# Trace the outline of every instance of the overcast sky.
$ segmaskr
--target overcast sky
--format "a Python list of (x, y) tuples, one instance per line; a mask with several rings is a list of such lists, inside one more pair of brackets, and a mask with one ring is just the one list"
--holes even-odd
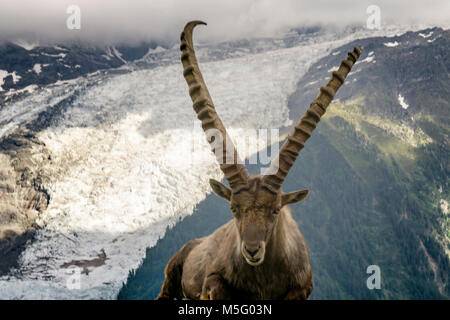
[[(37, 39), (41, 42), (66, 40), (75, 38), (98, 43), (134, 42), (144, 40), (154, 40), (159, 41), (177, 38), (184, 24), (189, 20), (200, 19), (208, 22), (208, 27), (198, 32), (199, 40), (217, 40), (272, 35), (289, 28), (319, 24), (343, 26), (349, 24), (357, 24), (365, 26), (368, 15), (366, 11), (368, 6), (374, 4), (379, 6), (381, 11), (381, 25), (394, 22), (401, 24), (411, 23), (435, 25), (448, 25), (450, 18), (450, 0), (425, 1), (421, 0), (326, 0), (230, 0), (226, 1), (218, 0), (0, 0), (0, 40), (15, 40), (16, 38)], [(66, 26), (66, 21), (70, 15), (65, 12), (70, 5), (78, 5), (81, 11), (81, 30), (69, 30)]]

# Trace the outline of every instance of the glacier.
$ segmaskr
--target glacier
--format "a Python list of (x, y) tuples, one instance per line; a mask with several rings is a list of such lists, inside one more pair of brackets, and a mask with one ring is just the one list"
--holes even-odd
[[(144, 257), (146, 248), (155, 245), (158, 239), (164, 236), (166, 228), (174, 225), (184, 216), (192, 214), (196, 205), (211, 191), (208, 182), (209, 178), (222, 179), (222, 175), (209, 148), (193, 111), (176, 49), (150, 51), (141, 61), (119, 68), (126, 72), (98, 72), (69, 81), (62, 81), (32, 91), (24, 98), (6, 105), (0, 111), (0, 138), (35, 121), (42, 112), (52, 114), (52, 124), (38, 131), (38, 138), (44, 142), (52, 157), (51, 162), (43, 164), (42, 168), (49, 180), (45, 183), (51, 199), (48, 207), (38, 219), (39, 228), (34, 240), (21, 255), (19, 268), (0, 278), (0, 299), (115, 299), (130, 270), (137, 268)], [(200, 66), (217, 110), (242, 156), (248, 157), (266, 146), (260, 141), (250, 141), (251, 148), (244, 149), (247, 144), (242, 133), (249, 128), (280, 128), (291, 124), (287, 102), (288, 96), (295, 90), (297, 82), (313, 63), (342, 45), (358, 38), (396, 35), (412, 29), (408, 26), (388, 28), (376, 31), (362, 29), (350, 35), (308, 38), (292, 47), (278, 48), (269, 47), (257, 54), (240, 47), (240, 54), (223, 58), (212, 56), (208, 44), (201, 46), (198, 51)], [(103, 248), (107, 257), (104, 265), (89, 269), (87, 275), (61, 266), (70, 260), (94, 259)], [(162, 55), (161, 65), (154, 65), (155, 59), (154, 55)]]

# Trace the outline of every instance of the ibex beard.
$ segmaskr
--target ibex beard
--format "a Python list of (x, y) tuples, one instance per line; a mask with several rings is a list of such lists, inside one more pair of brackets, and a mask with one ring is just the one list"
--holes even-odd
[[(302, 201), (308, 194), (307, 190), (285, 193), (281, 190), (281, 186), (300, 151), (320, 120), (334, 96), (360, 55), (362, 48), (355, 48), (341, 64), (338, 70), (332, 72), (332, 77), (325, 87), (320, 87), (320, 93), (294, 128), (281, 148), (279, 153), (268, 170), (271, 174), (265, 175), (250, 176), (238, 157), (236, 149), (217, 114), (198, 65), (192, 41), (192, 30), (197, 25), (206, 23), (199, 21), (192, 21), (186, 25), (181, 35), (181, 59), (184, 69), (183, 74), (187, 82), (194, 109), (205, 133), (211, 130), (218, 130), (223, 138), (220, 151), (216, 152), (217, 145), (209, 140), (229, 187), (216, 180), (210, 180), (210, 185), (215, 193), (228, 201), (234, 218), (207, 237), (191, 240), (180, 249), (171, 259), (165, 269), (165, 280), (157, 299), (307, 299), (313, 290), (312, 274), (307, 245), (295, 222), (287, 205)], [(231, 152), (234, 156), (231, 163), (226, 155)]]

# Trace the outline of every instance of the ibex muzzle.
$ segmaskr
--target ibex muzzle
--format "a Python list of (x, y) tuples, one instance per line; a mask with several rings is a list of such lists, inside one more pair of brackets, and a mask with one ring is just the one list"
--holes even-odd
[(243, 230), (241, 245), (241, 252), (249, 265), (256, 266), (262, 263), (264, 259), (265, 251), (265, 247), (267, 239), (270, 233), (264, 226), (259, 226), (258, 221), (251, 221), (251, 219), (247, 219), (249, 220)]
[(189, 93), (196, 113), (206, 134), (212, 129), (219, 133), (222, 139), (218, 146), (212, 139), (208, 140), (230, 187), (211, 179), (210, 184), (215, 193), (228, 201), (234, 218), (207, 237), (191, 240), (172, 257), (165, 270), (166, 277), (159, 298), (222, 299), (236, 298), (245, 299), (306, 299), (313, 290), (313, 283), (308, 250), (306, 243), (286, 205), (301, 201), (308, 195), (307, 190), (284, 193), (281, 189), (282, 184), (301, 150), (312, 133), (359, 56), (362, 48), (354, 48), (342, 62), (338, 70), (332, 72), (332, 77), (326, 86), (320, 88), (320, 93), (294, 128), (281, 148), (277, 158), (271, 165), (268, 171), (275, 174), (260, 176), (250, 176), (239, 158), (235, 147), (217, 114), (213, 103), (199, 68), (192, 41), (192, 30), (197, 25), (206, 23), (199, 21), (192, 21), (186, 25), (181, 35), (181, 59), (184, 69), (183, 74), (189, 87)]

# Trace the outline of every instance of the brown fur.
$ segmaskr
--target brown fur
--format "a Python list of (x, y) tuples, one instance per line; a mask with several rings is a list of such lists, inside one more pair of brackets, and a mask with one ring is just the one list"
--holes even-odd
[(201, 241), (201, 239), (193, 239), (183, 246), (170, 260), (168, 264), (165, 269), (165, 280), (160, 293), (156, 299), (164, 299), (175, 298), (180, 299), (184, 297), (183, 292), (181, 285), (181, 281), (183, 272), (183, 265), (186, 258), (193, 248), (198, 245)]
[[(288, 207), (277, 209), (281, 204), (281, 196), (274, 196), (261, 187), (261, 177), (257, 176), (250, 179), (248, 190), (242, 191), (231, 196), (231, 204), (235, 218), (206, 237), (194, 240), (194, 246), (190, 242), (177, 253), (170, 261), (166, 269), (166, 278), (159, 298), (220, 299), (276, 299), (293, 298), (306, 299), (312, 291), (313, 287), (311, 268), (309, 262), (308, 248), (304, 239), (291, 215)], [(250, 226), (255, 224), (261, 227), (266, 243), (264, 260), (260, 265), (254, 266), (249, 265), (241, 253), (241, 242)], [(180, 275), (182, 294), (178, 291), (180, 287)]]

